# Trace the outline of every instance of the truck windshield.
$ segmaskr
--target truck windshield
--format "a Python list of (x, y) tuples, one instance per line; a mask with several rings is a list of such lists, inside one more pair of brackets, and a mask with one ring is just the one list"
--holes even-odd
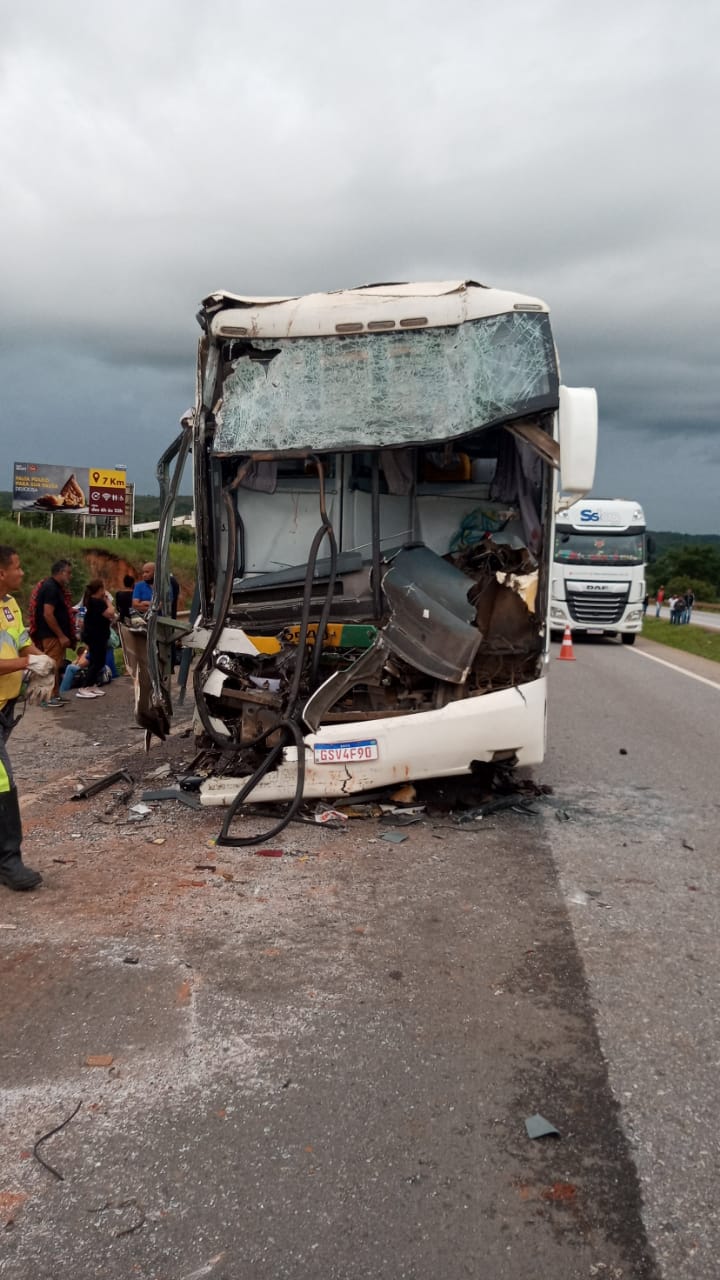
[(635, 565), (645, 563), (644, 533), (617, 534), (611, 533), (600, 535), (558, 531), (555, 536), (555, 562), (585, 565)]

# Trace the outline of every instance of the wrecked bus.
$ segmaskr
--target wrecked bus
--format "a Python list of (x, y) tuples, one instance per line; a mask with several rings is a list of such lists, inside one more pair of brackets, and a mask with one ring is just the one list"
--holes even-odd
[[(213, 293), (201, 304), (196, 404), (175, 447), (181, 455), (192, 447), (198, 558), (197, 618), (183, 643), (197, 654), (193, 677), (197, 741), (205, 749), (201, 802), (211, 805), (335, 798), (407, 780), (465, 774), (487, 762), (539, 763), (544, 754), (549, 598), (558, 467), (563, 492), (575, 498), (592, 487), (598, 412), (594, 390), (561, 388), (547, 306), (536, 299), (465, 281), (424, 284), (383, 284), (300, 297), (269, 298)], [(165, 500), (156, 578), (160, 598), (168, 570), (163, 561), (176, 482), (167, 483), (168, 454), (160, 471)], [(155, 651), (151, 663), (152, 700), (162, 714), (171, 710), (164, 669)]]

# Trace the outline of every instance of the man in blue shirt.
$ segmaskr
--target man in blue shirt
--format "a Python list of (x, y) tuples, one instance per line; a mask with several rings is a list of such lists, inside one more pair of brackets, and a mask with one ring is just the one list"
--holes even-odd
[(147, 613), (153, 596), (154, 568), (154, 563), (147, 563), (143, 566), (141, 580), (136, 583), (133, 591), (132, 606), (135, 611), (143, 615)]

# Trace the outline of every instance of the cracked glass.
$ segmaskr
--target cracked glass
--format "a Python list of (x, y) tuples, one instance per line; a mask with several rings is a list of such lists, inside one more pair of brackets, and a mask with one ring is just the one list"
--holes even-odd
[(281, 452), (305, 449), (334, 450), (368, 449), (451, 439), (506, 418), (558, 407), (558, 375), (548, 316), (544, 313), (515, 312), (449, 327), (355, 335), (253, 340), (226, 344), (223, 350), (225, 373), (213, 447), (217, 456), (246, 452)]

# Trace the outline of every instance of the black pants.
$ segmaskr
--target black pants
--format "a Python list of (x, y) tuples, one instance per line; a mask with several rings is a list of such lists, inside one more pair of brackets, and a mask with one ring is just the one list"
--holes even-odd
[(7, 792), (13, 789), (14, 784), (11, 764), (6, 744), (9, 736), (16, 722), (14, 714), (16, 699), (11, 699), (0, 711), (0, 792)]
[(88, 656), (89, 664), (85, 672), (84, 686), (93, 686), (97, 684), (106, 660), (108, 638), (88, 640)]

